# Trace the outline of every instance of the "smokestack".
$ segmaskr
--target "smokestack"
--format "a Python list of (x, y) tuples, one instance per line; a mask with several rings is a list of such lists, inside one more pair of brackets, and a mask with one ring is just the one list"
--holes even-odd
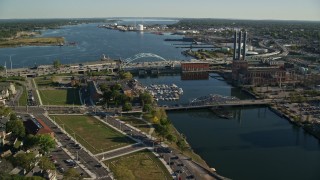
[(238, 60), (240, 60), (241, 56), (241, 41), (242, 33), (243, 32), (239, 31), (239, 35), (238, 44)]
[(243, 43), (243, 53), (242, 51), (243, 60), (245, 60), (246, 52), (246, 44), (247, 32), (244, 32)]
[(237, 31), (234, 32), (234, 37), (233, 42), (234, 40), (233, 53), (233, 60), (236, 60), (237, 56), (236, 55), (236, 50), (237, 46), (236, 48), (237, 44)]

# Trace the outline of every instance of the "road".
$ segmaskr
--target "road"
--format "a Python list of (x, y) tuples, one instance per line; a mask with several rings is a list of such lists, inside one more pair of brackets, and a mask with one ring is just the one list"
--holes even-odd
[(183, 155), (176, 151), (174, 151), (155, 140), (155, 138), (146, 135), (142, 132), (128, 126), (124, 123), (118, 120), (114, 117), (109, 116), (103, 119), (99, 118), (101, 120), (126, 133), (129, 136), (140, 141), (147, 147), (154, 149), (155, 153), (159, 154), (159, 158), (162, 158), (170, 167), (176, 176), (177, 178), (186, 179), (209, 179), (207, 180), (216, 179), (226, 179), (222, 177), (213, 172), (208, 173), (206, 169), (196, 164), (189, 158)]
[(44, 123), (45, 123), (54, 131), (56, 139), (61, 143), (62, 147), (66, 148), (69, 152), (71, 152), (74, 157), (78, 157), (80, 162), (81, 163), (90, 171), (96, 175), (96, 179), (111, 179), (109, 176), (109, 172), (104, 168), (103, 168), (98, 160), (90, 155), (89, 153), (84, 150), (84, 148), (79, 148), (79, 146), (67, 135), (61, 130), (52, 122), (47, 117), (40, 113), (34, 113), (33, 115), (37, 118), (41, 119)]

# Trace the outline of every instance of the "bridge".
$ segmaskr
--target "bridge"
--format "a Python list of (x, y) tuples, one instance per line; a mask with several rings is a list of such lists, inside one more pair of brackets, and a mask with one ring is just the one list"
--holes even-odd
[(152, 61), (148, 61), (151, 62), (165, 62), (170, 63), (170, 61), (156, 54), (150, 53), (141, 53), (137, 54), (131, 57), (127, 58), (123, 60), (122, 61), (122, 66), (125, 67), (133, 63), (134, 62), (136, 62), (140, 60), (140, 59), (147, 58), (151, 58), (154, 60)]
[(215, 94), (210, 94), (210, 95), (197, 98), (196, 98), (189, 103), (185, 104), (178, 105), (172, 106), (163, 106), (166, 110), (170, 111), (171, 110), (178, 110), (197, 109), (201, 109), (214, 107), (243, 106), (268, 105), (267, 104), (271, 103), (271, 100), (253, 100), (239, 100), (238, 98), (229, 96), (223, 96)]
[(165, 106), (164, 109), (168, 111), (177, 110), (181, 110), (198, 109), (203, 109), (215, 107), (225, 107), (248, 106), (263, 105), (267, 105), (271, 102), (270, 101), (262, 100), (240, 100), (238, 101), (222, 103), (218, 103), (199, 105), (188, 105), (170, 106)]
[[(164, 58), (158, 55), (151, 53), (140, 53), (128, 58), (121, 61), (121, 69), (126, 70), (124, 71), (129, 71), (134, 74), (145, 75), (149, 74), (150, 75), (167, 74), (180, 73), (181, 69), (181, 62), (179, 61), (175, 61), (167, 60)], [(146, 59), (142, 61), (141, 59)]]

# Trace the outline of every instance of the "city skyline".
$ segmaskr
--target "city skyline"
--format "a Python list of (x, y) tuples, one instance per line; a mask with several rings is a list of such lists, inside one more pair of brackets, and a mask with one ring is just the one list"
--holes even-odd
[(139, 0), (134, 2), (125, 0), (121, 0), (117, 1), (113, 0), (106, 1), (98, 0), (93, 1), (75, 0), (61, 1), (63, 0), (51, 1), (46, 0), (42, 1), (34, 0), (27, 1), (30, 3), (23, 3), (19, 0), (2, 0), (0, 3), (0, 19), (25, 19), (34, 18), (38, 19), (45, 18), (97, 18), (120, 17), (156, 17), (189, 18), (205, 18), (242, 19), (265, 20), (301, 20), (320, 21), (320, 2), (313, 0), (300, 1), (296, 0), (291, 1), (287, 0), (279, 1), (274, 0), (258, 2), (251, 0), (238, 1), (232, 0), (227, 3), (220, 1), (200, 0), (202, 1), (187, 1), (177, 0), (173, 2), (168, 0), (158, 1)]

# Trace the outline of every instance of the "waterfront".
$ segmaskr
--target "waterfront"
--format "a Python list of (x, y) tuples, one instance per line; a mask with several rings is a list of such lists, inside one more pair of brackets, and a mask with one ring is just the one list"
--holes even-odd
[[(196, 153), (200, 155), (210, 166), (216, 168), (218, 173), (224, 176), (234, 179), (254, 180), (257, 179), (319, 179), (320, 175), (318, 168), (320, 165), (320, 142), (301, 128), (291, 124), (285, 119), (281, 118), (271, 111), (266, 107), (252, 107), (248, 108), (237, 108), (230, 110), (235, 118), (229, 119), (220, 118), (211, 111), (207, 110), (179, 111), (168, 113), (169, 118), (180, 132), (186, 135), (188, 141)], [(164, 76), (157, 78), (152, 78), (138, 79), (144, 84), (173, 83), (184, 89), (184, 93), (179, 102), (188, 102), (188, 100), (211, 93), (236, 96), (242, 98), (248, 97), (238, 89), (232, 87), (225, 82), (212, 78), (196, 81), (192, 80), (186, 81), (181, 80), (180, 76)], [(165, 104), (169, 102), (159, 102)]]
[[(87, 62), (99, 60), (102, 56), (102, 54), (114, 59), (125, 59), (133, 56), (139, 53), (153, 53), (161, 56), (167, 59), (182, 60), (189, 59), (181, 54), (181, 49), (175, 48), (170, 44), (172, 43), (163, 40), (167, 38), (181, 38), (181, 36), (167, 34), (160, 36), (145, 32), (122, 32), (115, 30), (110, 30), (102, 28), (97, 28), (98, 25), (104, 23), (94, 23), (90, 24), (81, 24), (74, 26), (64, 26), (59, 29), (52, 29), (43, 31), (41, 37), (50, 37), (63, 36), (67, 42), (75, 42), (77, 46), (32, 46), (12, 48), (0, 48), (0, 64), (3, 66), (6, 60), (8, 68), (10, 63), (9, 56), (12, 55), (12, 64), (13, 68), (24, 67), (31, 67), (35, 65), (52, 64), (54, 60), (59, 59), (63, 64)], [(149, 23), (155, 23), (159, 24), (162, 21), (150, 21)], [(124, 20), (120, 23), (126, 23)], [(174, 23), (170, 21), (166, 23)], [(133, 23), (131, 20), (129, 23)]]
[[(186, 135), (188, 141), (196, 152), (212, 167), (216, 168), (221, 175), (235, 179), (320, 179), (320, 172), (316, 170), (320, 163), (320, 152), (319, 141), (304, 132), (301, 128), (291, 125), (288, 121), (277, 116), (266, 108), (253, 107), (242, 111), (238, 109), (234, 110), (236, 118), (232, 119), (221, 119), (211, 112), (205, 110), (172, 112), (168, 113), (169, 117), (179, 131)], [(66, 36), (66, 41), (76, 41), (78, 46), (52, 47), (25, 47), (0, 49), (1, 64), (8, 58), (7, 54), (16, 54), (12, 57), (13, 67), (30, 66), (37, 64), (51, 64), (54, 59), (59, 58), (64, 63), (84, 62), (98, 59), (103, 53), (113, 58), (126, 58), (141, 52), (151, 52), (169, 59), (186, 59), (180, 54), (181, 49), (174, 48), (170, 43), (163, 41), (166, 36), (175, 37), (168, 35), (160, 36), (148, 33), (124, 32), (97, 28), (95, 24), (83, 24), (75, 26), (67, 26), (57, 30), (50, 30), (43, 32), (42, 36)], [(195, 98), (211, 94), (230, 95), (242, 98), (249, 98), (246, 94), (222, 81), (209, 77), (203, 80), (191, 80), (183, 81), (180, 76), (161, 76), (157, 78), (150, 78), (138, 79), (144, 84), (175, 84), (182, 88), (184, 92), (179, 101), (172, 101), (158, 102), (162, 104), (186, 103)]]

